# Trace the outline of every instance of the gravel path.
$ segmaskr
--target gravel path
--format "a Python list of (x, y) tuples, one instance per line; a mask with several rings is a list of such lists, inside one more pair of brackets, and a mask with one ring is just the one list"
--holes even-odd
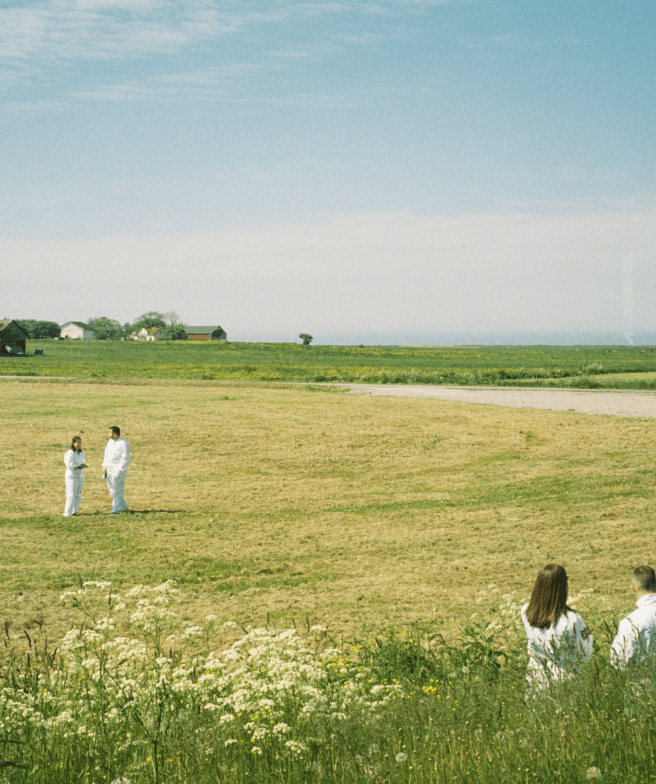
[(330, 384), (350, 389), (353, 393), (377, 396), (410, 397), (458, 401), (462, 402), (566, 411), (571, 410), (582, 413), (632, 417), (656, 417), (656, 392), (616, 390), (584, 390), (502, 387), (471, 387), (449, 386), (406, 385)]

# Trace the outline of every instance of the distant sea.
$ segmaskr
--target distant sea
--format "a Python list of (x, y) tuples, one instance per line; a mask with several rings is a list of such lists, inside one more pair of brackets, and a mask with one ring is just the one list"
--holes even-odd
[[(483, 333), (455, 332), (410, 332), (314, 333), (313, 345), (372, 345), (437, 346), (462, 345), (541, 345), (545, 346), (592, 345), (613, 345), (624, 346), (632, 344), (622, 332), (578, 332), (574, 331), (516, 332), (493, 332)], [(235, 332), (229, 335), (229, 340), (253, 342), (300, 342), (296, 335), (248, 334), (240, 335)], [(636, 332), (630, 337), (633, 345), (644, 346), (656, 346), (656, 331), (654, 332)]]

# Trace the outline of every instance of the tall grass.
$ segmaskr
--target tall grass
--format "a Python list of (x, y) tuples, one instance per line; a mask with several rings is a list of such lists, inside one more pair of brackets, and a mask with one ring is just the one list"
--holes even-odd
[(140, 586), (123, 597), (113, 595), (108, 583), (89, 583), (62, 598), (81, 610), (80, 622), (55, 648), (41, 635), (5, 633), (0, 675), (0, 781), (52, 784), (119, 782), (179, 783), (249, 782), (573, 782), (599, 779), (610, 782), (650, 782), (655, 778), (656, 700), (651, 669), (621, 674), (609, 666), (607, 652), (616, 621), (602, 611), (588, 613), (598, 640), (594, 657), (578, 679), (554, 686), (539, 697), (526, 697), (524, 641), (517, 623), (517, 605), (507, 596), (496, 609), (494, 621), (479, 615), (466, 627), (460, 639), (447, 641), (431, 626), (398, 632), (392, 629), (335, 647), (323, 629), (278, 632), (272, 629), (243, 630), (229, 649), (215, 653), (212, 642), (218, 619), (208, 617), (201, 627), (180, 624), (172, 608), (178, 594), (170, 582), (153, 588)]

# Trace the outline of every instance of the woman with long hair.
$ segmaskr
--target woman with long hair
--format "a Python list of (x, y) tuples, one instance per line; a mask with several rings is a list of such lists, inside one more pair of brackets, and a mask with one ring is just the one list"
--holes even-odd
[(65, 475), (66, 493), (66, 503), (63, 517), (68, 517), (77, 515), (81, 499), (82, 489), (84, 482), (84, 475), (83, 471), (86, 466), (84, 453), (82, 450), (82, 443), (80, 436), (73, 436), (70, 447), (64, 456), (64, 463), (66, 467)]
[(521, 608), (521, 616), (527, 636), (529, 660), (527, 678), (530, 685), (539, 688), (547, 687), (551, 681), (571, 678), (591, 656), (593, 643), (592, 637), (585, 623), (580, 615), (567, 606), (568, 580), (565, 568), (556, 564), (548, 564), (538, 574), (529, 602)]

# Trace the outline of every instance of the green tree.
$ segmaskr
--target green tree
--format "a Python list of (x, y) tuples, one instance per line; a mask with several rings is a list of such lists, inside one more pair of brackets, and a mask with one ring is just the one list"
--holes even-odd
[(217, 326), (215, 330), (211, 334), (211, 340), (227, 340), (227, 333), (223, 330), (221, 326)]
[(35, 339), (57, 338), (60, 337), (61, 329), (60, 325), (55, 322), (49, 321), (37, 321), (35, 332)]
[(162, 328), (167, 326), (166, 318), (166, 314), (154, 311), (150, 311), (143, 314), (136, 319), (132, 326), (133, 331), (137, 332), (143, 328), (148, 329), (155, 327), (160, 327)]
[(303, 345), (310, 345), (311, 342), (314, 338), (310, 335), (306, 333), (299, 333), (299, 338), (303, 341)]
[(96, 318), (91, 318), (87, 320), (87, 325), (95, 332), (94, 336), (96, 340), (120, 340), (123, 335), (123, 329), (118, 321), (105, 317), (100, 317)]
[(43, 339), (59, 337), (61, 332), (61, 328), (57, 323), (49, 321), (43, 321), (31, 319), (25, 320), (17, 320), (17, 322), (24, 330), (30, 339)]
[(166, 340), (187, 340), (187, 334), (186, 330), (184, 326), (180, 324), (171, 324), (164, 328), (163, 339)]

